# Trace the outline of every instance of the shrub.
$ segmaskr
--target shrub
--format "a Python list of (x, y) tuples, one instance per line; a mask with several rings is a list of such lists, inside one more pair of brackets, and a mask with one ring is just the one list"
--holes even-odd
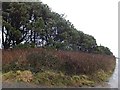
[(31, 71), (32, 70), (34, 72), (36, 72), (44, 70), (53, 69), (54, 70), (58, 68), (59, 66), (59, 61), (55, 56), (48, 52), (44, 51), (41, 52), (31, 53), (27, 56), (28, 63)]
[(7, 72), (11, 70), (14, 71), (20, 70), (24, 70), (28, 69), (28, 66), (27, 65), (23, 63), (18, 60), (14, 60), (12, 61), (8, 64), (4, 64), (2, 67), (2, 72)]
[(35, 48), (35, 44), (33, 43), (29, 44), (31, 43), (25, 43), (23, 44), (19, 44), (13, 48), (23, 49), (30, 48)]
[(88, 75), (96, 72), (97, 71), (102, 70), (106, 72), (110, 72), (109, 71), (114, 69), (115, 67), (115, 57), (113, 56), (108, 55), (92, 54), (88, 53), (76, 52), (68, 52), (62, 51), (58, 51), (54, 54), (59, 58), (61, 62), (61, 66), (60, 70), (61, 70), (67, 74), (69, 75), (71, 74), (75, 74), (79, 75), (82, 74), (86, 74)]
[(115, 66), (115, 58), (114, 56), (106, 55), (94, 54), (79, 52), (71, 52), (56, 50), (51, 50), (47, 51), (47, 49), (37, 48), (33, 48), (35, 49), (15, 49), (8, 51), (10, 50), (3, 50), (3, 59), (2, 63), (3, 67), (2, 66), (3, 71), (8, 72), (6, 71), (13, 70), (31, 70), (33, 72), (37, 72), (47, 70), (52, 70), (61, 71), (66, 74), (69, 75), (75, 74), (77, 75), (84, 74), (88, 75), (89, 74), (95, 73), (96, 71), (103, 70), (104, 72), (108, 72), (112, 70), (114, 70)]

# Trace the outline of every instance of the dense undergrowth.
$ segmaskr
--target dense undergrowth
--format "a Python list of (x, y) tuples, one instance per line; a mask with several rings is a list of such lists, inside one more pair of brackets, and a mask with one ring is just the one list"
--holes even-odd
[(69, 87), (70, 86), (74, 87), (89, 86), (93, 86), (98, 83), (104, 81), (105, 81), (109, 78), (113, 71), (115, 67), (115, 58), (114, 56), (106, 55), (95, 54), (79, 52), (72, 52), (56, 50), (51, 50), (39, 48), (36, 48), (32, 49), (19, 49), (7, 50), (3, 50), (2, 56), (3, 64), (2, 70), (3, 72), (3, 80), (7, 80), (20, 81), (28, 82), (42, 85), (51, 86)]

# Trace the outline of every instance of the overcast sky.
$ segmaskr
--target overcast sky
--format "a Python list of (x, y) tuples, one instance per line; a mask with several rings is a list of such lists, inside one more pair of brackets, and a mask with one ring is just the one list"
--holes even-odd
[(109, 48), (113, 52), (115, 56), (118, 56), (118, 1), (120, 0), (41, 0), (42, 2), (46, 4), (54, 11), (60, 14), (65, 14), (67, 16), (66, 19), (73, 23), (76, 29), (83, 31), (84, 33), (89, 34), (93, 36), (94, 36), (97, 41), (97, 44), (100, 45), (100, 44)]

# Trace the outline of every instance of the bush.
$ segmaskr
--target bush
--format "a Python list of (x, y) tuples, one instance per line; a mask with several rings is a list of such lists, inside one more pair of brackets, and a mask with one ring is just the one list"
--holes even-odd
[(12, 70), (16, 71), (17, 70), (31, 70), (33, 72), (38, 72), (46, 70), (50, 70), (61, 71), (66, 74), (69, 75), (75, 74), (78, 75), (82, 74), (86, 74), (86, 75), (94, 73), (99, 70), (103, 70), (105, 72), (109, 72), (110, 70), (114, 70), (115, 66), (115, 58), (114, 56), (106, 55), (94, 54), (79, 52), (69, 52), (65, 51), (51, 50), (47, 51), (47, 49), (35, 48), (33, 49), (14, 49), (10, 51), (8, 50), (3, 50), (3, 59), (2, 63), (3, 67), (2, 66), (3, 71), (8, 72), (6, 71)]
[(41, 52), (31, 53), (27, 56), (28, 63), (30, 68), (28, 68), (34, 72), (39, 72), (40, 71), (52, 69), (55, 70), (59, 67), (59, 63), (60, 64), (58, 59), (56, 59), (58, 58), (48, 52), (44, 51)]
[(33, 43), (29, 44), (31, 43), (25, 43), (23, 44), (19, 44), (14, 47), (15, 48), (22, 49), (31, 48), (35, 48), (35, 44)]
[(68, 52), (62, 51), (58, 51), (54, 54), (60, 59), (61, 63), (61, 65), (60, 70), (61, 70), (67, 74), (69, 75), (74, 74), (81, 75), (79, 74), (84, 74), (88, 75), (96, 72), (97, 71), (102, 69), (103, 71), (108, 72), (111, 70), (113, 70), (115, 66), (115, 57), (113, 56), (108, 55), (92, 54), (88, 53), (76, 52)]
[(4, 64), (2, 67), (2, 72), (7, 72), (13, 70), (11, 71), (23, 70), (27, 70), (28, 69), (28, 65), (27, 65), (23, 63), (18, 60), (14, 60), (12, 61), (8, 64)]

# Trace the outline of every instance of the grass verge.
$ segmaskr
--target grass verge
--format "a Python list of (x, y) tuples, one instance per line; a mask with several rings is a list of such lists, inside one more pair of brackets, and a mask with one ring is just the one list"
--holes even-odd
[(41, 85), (49, 87), (82, 87), (84, 86), (89, 87), (93, 87), (97, 84), (105, 81), (109, 78), (112, 73), (110, 72), (111, 73), (106, 73), (103, 71), (102, 70), (95, 73), (96, 74), (90, 75), (74, 75), (68, 76), (70, 75), (65, 75), (65, 74), (61, 72), (49, 71), (45, 71), (36, 73), (32, 73), (32, 72), (28, 70), (22, 71), (19, 70), (15, 72), (14, 71), (10, 71), (6, 73), (5, 73), (2, 75), (3, 79), (3, 81), (21, 82), (31, 83), (39, 85)]

